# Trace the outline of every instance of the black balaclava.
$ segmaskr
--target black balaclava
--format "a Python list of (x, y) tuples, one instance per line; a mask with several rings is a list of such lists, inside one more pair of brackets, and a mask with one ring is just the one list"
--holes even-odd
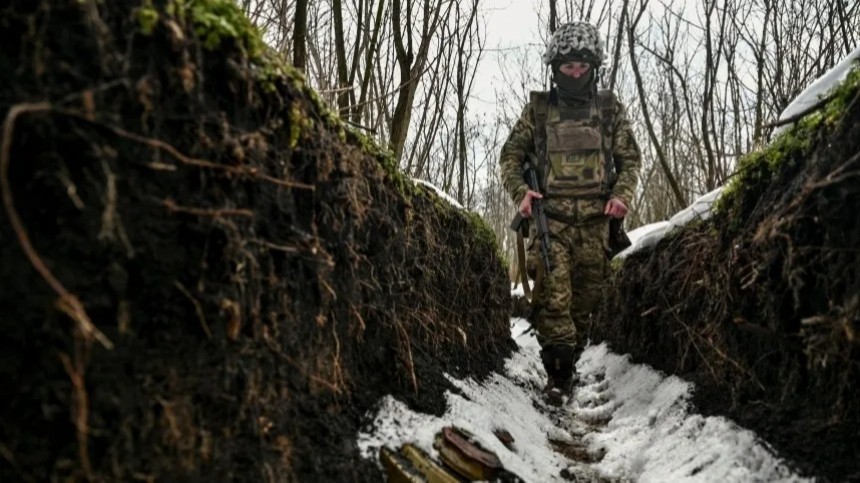
[(586, 62), (584, 59), (567, 56), (561, 56), (560, 58), (552, 62), (552, 66), (553, 80), (556, 85), (559, 100), (564, 104), (568, 106), (574, 106), (582, 104), (589, 101), (593, 98), (596, 82), (596, 69), (593, 64), (586, 75), (579, 78), (575, 78), (561, 73), (560, 66), (565, 63), (573, 61), (580, 62)]

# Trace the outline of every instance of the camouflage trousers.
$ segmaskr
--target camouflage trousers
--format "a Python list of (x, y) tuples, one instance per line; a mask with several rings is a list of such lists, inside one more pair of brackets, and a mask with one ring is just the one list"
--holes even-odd
[[(550, 250), (551, 273), (544, 273), (542, 289), (537, 296), (538, 314), (534, 323), (538, 341), (542, 348), (552, 344), (571, 345), (580, 349), (585, 343), (584, 334), (587, 330), (591, 313), (600, 303), (608, 270), (608, 218), (599, 217), (591, 222), (569, 225), (552, 219), (548, 220), (551, 235)], [(529, 249), (527, 265), (533, 277), (538, 263), (541, 263), (539, 243), (533, 242)]]

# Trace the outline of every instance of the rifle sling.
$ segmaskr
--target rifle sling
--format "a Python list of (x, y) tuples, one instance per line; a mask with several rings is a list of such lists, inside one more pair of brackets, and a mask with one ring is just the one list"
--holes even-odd
[(517, 246), (518, 278), (522, 284), (525, 296), (527, 300), (531, 301), (533, 300), (526, 267), (526, 258), (524, 244), (524, 237), (521, 230), (517, 230)]
[(524, 239), (522, 231), (518, 231), (517, 239), (518, 271), (519, 273), (517, 277), (523, 285), (524, 292), (526, 299), (530, 302), (531, 314), (537, 314), (538, 308), (538, 295), (542, 289), (544, 273), (544, 267), (543, 263), (538, 263), (536, 274), (533, 287), (530, 287), (528, 277), (526, 265), (526, 257), (524, 245)]

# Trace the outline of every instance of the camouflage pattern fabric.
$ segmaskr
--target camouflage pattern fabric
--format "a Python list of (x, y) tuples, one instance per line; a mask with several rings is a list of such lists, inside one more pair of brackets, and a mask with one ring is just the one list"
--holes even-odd
[(551, 198), (599, 198), (605, 192), (605, 160), (603, 154), (603, 136), (601, 126), (600, 110), (595, 105), (587, 106), (580, 109), (567, 109), (563, 111), (554, 107), (549, 108), (546, 122), (547, 142), (546, 149), (550, 169), (546, 176), (546, 195)]
[[(603, 214), (605, 199), (552, 196), (543, 198), (546, 212), (562, 215), (563, 221), (549, 219), (552, 272), (544, 275), (544, 289), (536, 295), (539, 311), (535, 322), (540, 346), (545, 347), (550, 344), (565, 344), (580, 346), (586, 341), (580, 340), (588, 322), (589, 315), (601, 298), (608, 265), (608, 218)], [(532, 104), (527, 104), (501, 150), (500, 166), (503, 183), (517, 206), (521, 202), (528, 188), (522, 178), (522, 163), (527, 160), (535, 161), (534, 118)], [(617, 182), (607, 195), (619, 198), (629, 207), (635, 191), (641, 156), (624, 106), (616, 100), (612, 132), (612, 153), (617, 173)], [(537, 263), (541, 263), (537, 243), (531, 243), (527, 264), (532, 278)], [(576, 151), (564, 156), (568, 162), (586, 164), (577, 159)], [(593, 156), (583, 150), (573, 149), (585, 156)]]
[[(531, 104), (527, 104), (518, 120), (515, 124), (501, 150), (500, 159), (501, 176), (505, 187), (517, 206), (528, 190), (522, 176), (522, 163), (535, 155), (534, 132), (534, 116)], [(629, 207), (634, 195), (641, 161), (641, 156), (626, 110), (621, 102), (616, 99), (612, 133), (612, 153), (617, 169), (618, 178), (610, 195), (620, 198)]]
[[(539, 344), (543, 347), (552, 344), (565, 344), (580, 348), (584, 345), (583, 334), (587, 332), (591, 311), (600, 303), (608, 270), (608, 218), (601, 217), (585, 223), (572, 225), (554, 220), (548, 219), (551, 234), (550, 255), (553, 271), (544, 274), (542, 291), (536, 295), (539, 309), (535, 326)], [(530, 276), (535, 276), (537, 264), (541, 263), (538, 243), (532, 243), (528, 250), (527, 265)], [(572, 210), (576, 200), (568, 200)]]

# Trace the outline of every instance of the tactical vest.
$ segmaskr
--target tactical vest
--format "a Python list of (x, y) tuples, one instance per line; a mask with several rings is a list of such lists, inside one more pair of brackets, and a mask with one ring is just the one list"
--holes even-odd
[(615, 101), (612, 91), (602, 90), (597, 93), (596, 101), (577, 108), (559, 107), (558, 102), (551, 102), (549, 92), (531, 91), (530, 98), (535, 120), (534, 135), (539, 167), (543, 178), (543, 193), (550, 198), (565, 198), (582, 199), (607, 197), (616, 179), (616, 167), (612, 157), (612, 127)]

